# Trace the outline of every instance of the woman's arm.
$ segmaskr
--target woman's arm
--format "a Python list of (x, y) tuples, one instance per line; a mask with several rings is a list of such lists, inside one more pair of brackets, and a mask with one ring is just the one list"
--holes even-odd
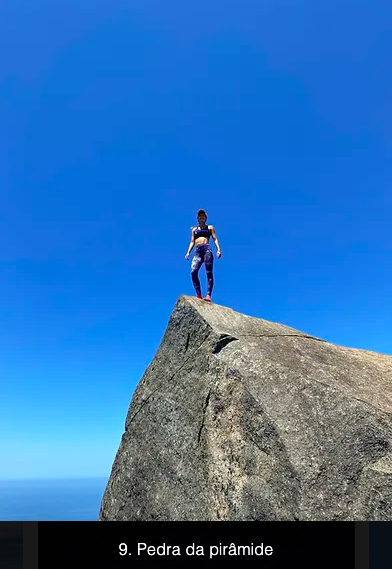
[(186, 260), (188, 260), (190, 253), (191, 252), (193, 248), (195, 243), (194, 230), (196, 228), (192, 227), (191, 230), (191, 240), (188, 249), (187, 253), (185, 256)]
[(210, 226), (209, 226), (211, 233), (213, 239), (217, 249), (217, 255), (219, 259), (221, 256), (221, 252), (219, 243), (216, 234), (215, 229), (212, 225)]

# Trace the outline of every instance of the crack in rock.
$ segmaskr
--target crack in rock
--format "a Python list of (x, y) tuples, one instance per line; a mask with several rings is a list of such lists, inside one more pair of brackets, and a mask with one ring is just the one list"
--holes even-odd
[(236, 338), (228, 334), (222, 334), (214, 346), (211, 353), (215, 354), (219, 353), (225, 346), (234, 341), (238, 341), (238, 338)]
[(273, 335), (267, 334), (262, 334), (258, 335), (252, 334), (243, 334), (239, 336), (240, 338), (245, 337), (259, 337), (261, 338), (266, 337), (270, 338), (277, 337), (297, 337), (307, 339), (312, 339), (316, 341), (322, 342), (326, 342), (325, 340), (308, 335), (300, 334), (271, 334)]
[[(200, 344), (183, 362), (177, 369), (168, 379), (168, 381), (172, 381), (176, 374), (177, 374), (202, 346), (209, 336), (209, 333)], [(161, 385), (160, 385), (154, 389), (141, 403), (139, 408), (134, 414), (129, 421), (128, 424), (129, 426), (136, 416), (146, 404), (154, 393), (155, 393), (160, 389)], [(125, 429), (127, 432), (127, 425)]]
[(205, 404), (204, 403), (202, 422), (199, 430), (197, 442), (200, 443), (202, 431), (204, 427), (205, 419), (205, 414), (208, 407), (211, 393), (212, 388), (210, 388), (206, 397)]

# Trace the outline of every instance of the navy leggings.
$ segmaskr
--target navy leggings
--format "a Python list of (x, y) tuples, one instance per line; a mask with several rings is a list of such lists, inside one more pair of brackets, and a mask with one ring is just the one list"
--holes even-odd
[(213, 259), (214, 259), (212, 250), (210, 244), (203, 244), (201, 245), (197, 245), (191, 266), (191, 275), (193, 284), (197, 294), (201, 294), (200, 282), (198, 277), (198, 273), (201, 266), (204, 261), (205, 264), (208, 284), (207, 289), (207, 294), (211, 295), (213, 287), (214, 282), (213, 275)]

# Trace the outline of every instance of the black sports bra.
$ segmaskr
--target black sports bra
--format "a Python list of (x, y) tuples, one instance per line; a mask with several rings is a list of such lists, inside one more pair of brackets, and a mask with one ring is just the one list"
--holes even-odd
[(203, 228), (198, 227), (195, 229), (194, 234), (195, 239), (202, 237), (209, 238), (210, 236), (210, 231), (207, 225), (206, 227), (202, 229)]

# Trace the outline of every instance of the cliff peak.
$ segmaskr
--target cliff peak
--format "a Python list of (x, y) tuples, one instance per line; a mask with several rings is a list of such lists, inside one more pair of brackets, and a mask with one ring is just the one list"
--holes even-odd
[(392, 518), (392, 356), (338, 346), (284, 325), (242, 314), (229, 308), (182, 295), (176, 303), (160, 346), (134, 392), (127, 416), (124, 432), (101, 505), (99, 520), (255, 520), (385, 520)]

